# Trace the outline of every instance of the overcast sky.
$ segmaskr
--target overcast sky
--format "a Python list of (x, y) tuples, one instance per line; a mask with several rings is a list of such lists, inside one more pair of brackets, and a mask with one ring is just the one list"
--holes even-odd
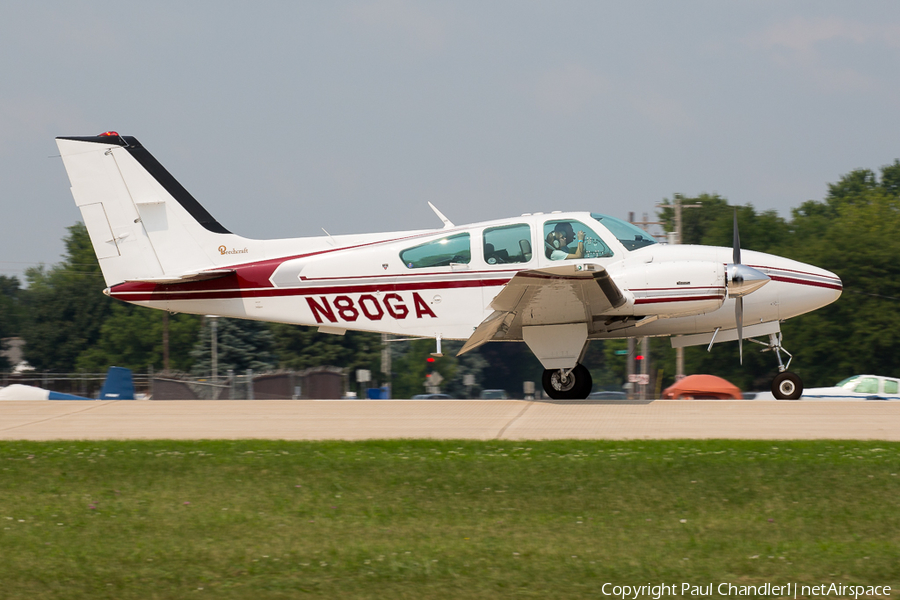
[(53, 139), (59, 135), (94, 135), (107, 130), (135, 136), (224, 226), (235, 233), (255, 238), (367, 232), (441, 226), (425, 202), (431, 201), (457, 224), (541, 211), (586, 209), (626, 218), (629, 211), (654, 215), (654, 204), (674, 194), (719, 193), (734, 203), (776, 210), (785, 217), (804, 200), (823, 198), (827, 185), (856, 167), (876, 169), (900, 157), (900, 2), (525, 2), (375, 0), (370, 2), (89, 1), (7, 3), (0, 21), (0, 202), (0, 274), (19, 275), (29, 265), (59, 262), (67, 227), (80, 219)]

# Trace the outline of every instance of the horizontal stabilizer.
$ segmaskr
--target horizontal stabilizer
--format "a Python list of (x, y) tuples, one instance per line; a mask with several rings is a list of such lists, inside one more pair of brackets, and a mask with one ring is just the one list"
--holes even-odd
[(179, 276), (155, 278), (126, 279), (126, 283), (144, 283), (173, 284), (202, 281), (220, 278), (235, 272), (235, 269), (219, 269), (186, 274)]

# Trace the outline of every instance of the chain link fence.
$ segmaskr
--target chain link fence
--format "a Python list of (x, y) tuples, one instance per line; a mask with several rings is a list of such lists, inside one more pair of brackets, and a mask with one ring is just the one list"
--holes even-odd
[[(151, 370), (145, 373), (132, 373), (136, 399), (170, 400), (287, 399), (331, 399), (343, 397), (348, 389), (348, 377), (342, 368), (330, 366), (323, 366), (299, 371), (280, 371), (255, 374), (252, 370), (236, 373), (230, 370), (223, 378), (197, 377), (185, 374), (156, 374)], [(57, 392), (92, 398), (98, 397), (107, 373), (42, 373), (28, 372), (20, 374), (0, 373), (0, 387), (15, 384), (28, 385)]]

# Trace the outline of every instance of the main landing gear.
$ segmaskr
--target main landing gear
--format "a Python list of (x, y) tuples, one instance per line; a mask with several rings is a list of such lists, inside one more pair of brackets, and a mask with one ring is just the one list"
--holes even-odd
[[(526, 326), (522, 328), (523, 340), (545, 369), (542, 376), (543, 389), (551, 399), (567, 400), (572, 399), (586, 399), (592, 388), (592, 379), (590, 373), (581, 363), (588, 345), (588, 331), (587, 324), (583, 322), (550, 325)], [(579, 311), (584, 314), (579, 304)]]
[(577, 364), (573, 369), (547, 369), (543, 371), (542, 382), (544, 390), (551, 399), (565, 400), (572, 399), (585, 399), (591, 391), (593, 383), (590, 373), (583, 365)]
[[(792, 359), (792, 355), (782, 347), (782, 337), (781, 333), (774, 334), (769, 334), (769, 339), (768, 343), (763, 342), (750, 338), (747, 340), (767, 347), (762, 352), (774, 351), (777, 357), (779, 373), (774, 379), (772, 383), (771, 389), (773, 396), (777, 399), (782, 399), (795, 400), (800, 398), (804, 389), (801, 379), (795, 374), (787, 370)], [(781, 353), (783, 352), (788, 355), (788, 360), (786, 364), (782, 361)]]

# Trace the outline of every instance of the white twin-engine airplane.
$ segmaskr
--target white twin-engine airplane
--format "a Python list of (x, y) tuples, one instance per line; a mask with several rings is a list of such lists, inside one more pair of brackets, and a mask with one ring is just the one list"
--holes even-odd
[[(93, 137), (59, 137), (57, 143), (107, 286), (105, 293), (120, 300), (163, 310), (316, 326), (322, 332), (341, 334), (349, 329), (436, 339), (437, 355), (444, 339), (466, 340), (460, 355), (490, 341), (524, 341), (544, 367), (542, 382), (547, 395), (556, 399), (586, 398), (592, 387), (589, 371), (580, 364), (590, 340), (671, 335), (673, 346), (704, 345), (747, 338), (775, 351), (780, 372), (771, 385), (776, 398), (799, 398), (803, 386), (797, 375), (788, 372), (779, 322), (827, 305), (841, 296), (842, 283), (836, 275), (824, 269), (773, 255), (749, 251), (740, 251), (736, 215), (733, 248), (659, 244), (642, 230), (614, 217), (589, 212), (539, 213), (457, 227), (432, 206), (444, 225), (443, 229), (255, 241), (232, 234), (217, 222), (135, 138), (110, 132)], [(768, 342), (751, 339), (768, 335)]]

